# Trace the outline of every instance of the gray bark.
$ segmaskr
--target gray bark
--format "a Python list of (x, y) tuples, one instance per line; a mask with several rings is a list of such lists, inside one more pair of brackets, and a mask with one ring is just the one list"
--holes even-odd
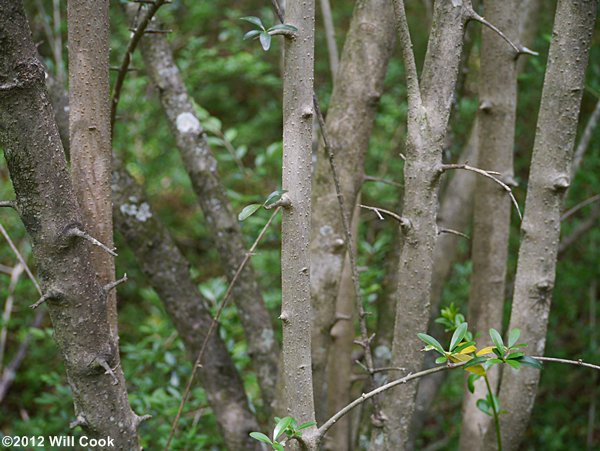
[[(314, 112), (313, 99), (314, 48), (314, 1), (289, 0), (286, 4), (286, 21), (298, 29), (296, 39), (286, 39), (285, 44), (283, 83), (283, 143), (282, 188), (287, 191), (285, 197), (291, 205), (283, 209), (281, 261), (282, 281), (282, 298), (281, 315), (284, 351), (282, 355), (285, 399), (280, 405), (286, 405), (286, 414), (293, 416), (299, 422), (314, 421), (315, 417), (311, 363), (311, 319), (310, 262), (311, 190), (312, 130)], [(316, 449), (316, 444), (312, 439), (317, 429), (313, 427), (306, 430), (303, 440), (307, 441), (309, 449)]]
[[(160, 34), (148, 34), (141, 41), (141, 50), (149, 75), (158, 89), (161, 101), (186, 169), (222, 261), (223, 267), (229, 280), (233, 277), (246, 252), (240, 227), (219, 177), (217, 170), (217, 163), (208, 146), (205, 134), (195, 113), (193, 105), (178, 69), (174, 61), (172, 51), (164, 35)], [(258, 378), (267, 411), (269, 411), (275, 398), (275, 393), (279, 348), (274, 333), (270, 316), (263, 302), (254, 271), (250, 265), (243, 270), (233, 290), (233, 299), (238, 310), (248, 343), (248, 347)]]
[(339, 57), (335, 35), (335, 29), (329, 0), (320, 0), (321, 9), (322, 13), (326, 39), (327, 43), (332, 80), (335, 80), (339, 63)]
[[(392, 366), (406, 367), (408, 371), (416, 372), (421, 369), (423, 354), (419, 351), (422, 347), (416, 333), (427, 329), (429, 319), (434, 250), (437, 233), (437, 195), (446, 130), (461, 59), (464, 28), (471, 13), (470, 2), (455, 2), (439, 1), (435, 2), (432, 28), (423, 70), (420, 89), (402, 0), (394, 0), (407, 79), (409, 108), (408, 117), (408, 132), (404, 173), (404, 204), (402, 213), (407, 222), (401, 228), (403, 244), (400, 257), (396, 315), (392, 353)], [(373, 449), (386, 449), (403, 450), (409, 447), (409, 431), (415, 403), (416, 387), (411, 384), (396, 388), (384, 399), (383, 426), (380, 430), (375, 430), (371, 441)]]
[[(353, 17), (345, 43), (326, 121), (326, 132), (334, 154), (347, 216), (351, 218), (357, 195), (362, 185), (362, 175), (364, 171), (364, 161), (379, 99), (383, 91), (383, 84), (388, 62), (394, 46), (394, 22), (390, 0), (359, 0), (356, 4)], [(326, 419), (327, 382), (326, 369), (329, 349), (332, 341), (331, 329), (335, 321), (335, 304), (346, 251), (346, 246), (342, 218), (329, 163), (324, 147), (319, 147), (313, 187), (313, 214), (311, 238), (311, 285), (313, 312), (312, 336), (313, 370), (317, 416), (320, 420)]]
[[(190, 358), (194, 363), (212, 321), (206, 302), (199, 293), (189, 273), (189, 264), (176, 245), (172, 237), (151, 208), (140, 185), (118, 164), (113, 173), (113, 187), (115, 224), (133, 252), (142, 270), (161, 299), (188, 351)], [(250, 437), (248, 433), (260, 429), (249, 409), (242, 381), (224, 344), (216, 329), (209, 339), (206, 350), (207, 357), (202, 361), (202, 368), (199, 372), (201, 381), (227, 447), (232, 450), (246, 450), (261, 449), (258, 442)]]
[[(70, 156), (72, 184), (83, 216), (83, 223), (88, 233), (110, 248), (113, 247), (112, 202), (110, 183), (112, 166), (112, 155), (110, 121), (109, 65), (109, 0), (70, 0), (67, 5), (68, 30), (69, 86), (70, 125), (69, 130), (72, 152)], [(107, 284), (115, 281), (115, 267), (113, 257), (101, 249), (97, 247), (91, 250), (92, 264), (102, 283)], [(114, 339), (118, 342), (118, 324), (116, 291), (112, 290), (108, 296), (108, 308), (109, 322)]]
[(72, 389), (77, 422), (89, 437), (97, 438), (109, 436), (114, 439), (116, 449), (130, 450), (139, 449), (136, 429), (140, 420), (132, 411), (128, 402), (125, 382), (120, 365), (117, 342), (111, 332), (107, 314), (107, 294), (96, 274), (91, 261), (91, 243), (74, 234), (83, 230), (82, 215), (76, 200), (52, 109), (45, 86), (43, 65), (38, 59), (22, 4), (11, 0), (1, 0), (0, 5), (0, 26), (3, 50), (0, 54), (0, 125), (0, 139), (16, 194), (16, 204), (26, 229), (32, 240), (34, 255), (38, 264), (41, 285), (54, 328), (55, 339), (63, 357), (69, 383)]
[[(570, 167), (576, 135), (578, 118), (590, 45), (597, 9), (597, 0), (559, 0), (546, 72), (532, 160), (523, 222), (521, 227), (522, 237), (519, 256), (510, 324), (510, 329), (521, 328), (521, 341), (528, 344), (527, 353), (533, 355), (543, 355), (555, 273), (560, 230), (560, 219), (564, 194), (570, 183)], [(525, 368), (517, 372), (507, 368), (503, 370), (500, 397), (502, 408), (508, 410), (511, 414), (501, 416), (501, 428), (504, 448), (508, 450), (516, 449), (522, 440), (532, 411), (540, 375), (539, 371)], [(488, 444), (493, 443), (493, 429), (488, 431)]]
[[(509, 233), (512, 204), (506, 192), (494, 182), (483, 177), (477, 177), (475, 188), (472, 245), (472, 272), (467, 316), (470, 330), (481, 335), (478, 345), (482, 347), (488, 344), (485, 338), (490, 327), (501, 331), (505, 296)], [(517, 99), (516, 59), (513, 51), (494, 31), (486, 27), (482, 30), (481, 51), (481, 71), (479, 81), (478, 141), (480, 146), (477, 167), (499, 172), (501, 181), (509, 185), (514, 185), (513, 166), (513, 154)], [(472, 450), (481, 449), (486, 430), (492, 425), (491, 418), (476, 407), (476, 401), (486, 396), (487, 391), (484, 379), (475, 382), (475, 390), (473, 394), (466, 390), (463, 400), (460, 448)], [(515, 12), (519, 10), (519, 0), (484, 0), (486, 19), (502, 30), (509, 39), (517, 42), (519, 31), (519, 18)], [(499, 366), (494, 366), (487, 372), (490, 385), (495, 393), (499, 383)]]

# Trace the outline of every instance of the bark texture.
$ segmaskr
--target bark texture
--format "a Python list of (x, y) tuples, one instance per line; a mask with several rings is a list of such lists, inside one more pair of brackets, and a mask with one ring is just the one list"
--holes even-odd
[[(164, 304), (193, 361), (197, 356), (212, 321), (206, 302), (199, 293), (189, 274), (189, 264), (175, 244), (174, 240), (152, 210), (140, 185), (118, 163), (113, 175), (114, 216), (116, 226), (134, 253), (139, 265)], [(258, 442), (250, 437), (248, 433), (260, 429), (249, 409), (242, 381), (234, 364), (216, 329), (209, 339), (206, 350), (206, 357), (199, 372), (201, 381), (227, 447), (232, 450), (261, 450)]]
[[(430, 311), (431, 283), (435, 243), (437, 234), (437, 194), (447, 125), (461, 59), (464, 29), (471, 12), (470, 2), (455, 2), (439, 1), (435, 3), (432, 27), (420, 87), (418, 82), (403, 1), (394, 0), (406, 73), (409, 106), (408, 117), (408, 131), (404, 172), (404, 203), (402, 214), (406, 220), (401, 229), (403, 245), (400, 257), (395, 328), (392, 349), (392, 366), (404, 367), (413, 372), (420, 371), (423, 359), (422, 346), (416, 334), (427, 329)], [(383, 427), (373, 432), (372, 449), (386, 449), (403, 450), (409, 447), (409, 431), (415, 403), (416, 385), (411, 384), (397, 387), (384, 400)]]
[[(564, 194), (570, 183), (570, 172), (586, 69), (597, 8), (597, 0), (559, 0), (556, 15), (545, 78), (530, 172), (523, 223), (521, 227), (522, 237), (519, 256), (510, 324), (510, 329), (521, 328), (521, 341), (528, 344), (527, 353), (533, 355), (543, 355), (555, 273), (560, 230), (560, 219)], [(524, 436), (533, 406), (540, 374), (537, 370), (523, 368), (519, 372), (509, 369), (503, 369), (500, 397), (502, 407), (511, 413), (500, 417), (503, 443), (505, 450), (516, 450)], [(489, 429), (487, 443), (491, 447), (494, 431)]]
[[(327, 115), (326, 130), (336, 160), (336, 166), (347, 215), (351, 218), (357, 195), (362, 185), (362, 176), (364, 172), (364, 161), (379, 99), (383, 91), (383, 83), (395, 40), (393, 13), (390, 0), (358, 0), (356, 5), (342, 54), (340, 65)], [(312, 338), (313, 342), (313, 369), (317, 418), (324, 420), (327, 414), (327, 383), (326, 368), (329, 350), (332, 342), (331, 331), (335, 321), (335, 305), (346, 252), (346, 246), (342, 218), (329, 163), (324, 147), (319, 147), (313, 187), (313, 214), (311, 238), (311, 285), (313, 312)]]
[(55, 332), (55, 338), (63, 357), (69, 383), (73, 393), (76, 421), (89, 437), (102, 438), (109, 436), (115, 440), (115, 449), (130, 450), (140, 449), (136, 430), (140, 420), (132, 411), (128, 402), (125, 382), (120, 365), (117, 343), (110, 331), (107, 314), (107, 293), (96, 276), (91, 260), (91, 244), (75, 234), (77, 230), (83, 231), (82, 215), (77, 203), (48, 95), (45, 86), (45, 74), (32, 39), (22, 3), (11, 0), (1, 0), (0, 5), (0, 38), (3, 50), (0, 54), (0, 139), (16, 194), (17, 209), (32, 240), (34, 255), (38, 264), (40, 280)]
[[(109, 66), (109, 0), (70, 0), (67, 5), (68, 34), (70, 127), (69, 132), (72, 151), (70, 157), (72, 182), (82, 214), (84, 225), (88, 233), (110, 248), (113, 248), (113, 237), (111, 183), (112, 155), (110, 121)], [(101, 282), (106, 284), (114, 281), (115, 275), (114, 259), (111, 255), (96, 246), (91, 251), (92, 264)], [(116, 291), (112, 290), (108, 296), (108, 308), (109, 322), (114, 339), (118, 342), (118, 325)]]
[[(282, 223), (282, 247), (281, 251), (282, 293), (281, 317), (283, 332), (283, 347), (286, 351), (282, 353), (285, 403), (278, 403), (286, 406), (286, 414), (292, 416), (301, 423), (315, 420), (311, 363), (311, 319), (310, 262), (311, 190), (312, 130), (314, 111), (313, 101), (314, 37), (314, 0), (291, 0), (286, 3), (286, 22), (298, 28), (296, 39), (286, 39), (285, 46), (283, 84), (283, 147), (282, 188), (287, 191), (285, 197), (291, 204), (283, 210)], [(314, 427), (306, 430), (305, 437), (309, 442), (316, 431)], [(316, 443), (310, 443), (310, 449), (316, 449)]]
[[(467, 318), (470, 330), (482, 334), (477, 344), (481, 347), (489, 344), (487, 338), (490, 327), (501, 331), (505, 295), (509, 232), (512, 204), (505, 190), (491, 180), (478, 176), (475, 186), (472, 244), (472, 270)], [(513, 166), (513, 154), (517, 99), (516, 58), (513, 50), (492, 30), (486, 27), (482, 30), (481, 47), (481, 70), (479, 82), (478, 141), (479, 147), (477, 167), (499, 172), (501, 180), (508, 185), (514, 185)], [(475, 390), (472, 395), (467, 389), (463, 398), (460, 449), (476, 450), (481, 448), (486, 431), (492, 424), (491, 418), (476, 407), (476, 401), (481, 398), (485, 399), (487, 392), (485, 381), (481, 379), (475, 382)], [(518, 40), (519, 30), (519, 18), (515, 12), (519, 10), (519, 0), (484, 0), (485, 17), (514, 42)], [(490, 387), (496, 392), (499, 381), (499, 366), (494, 366), (487, 372)]]
[[(229, 280), (233, 277), (246, 252), (240, 227), (219, 177), (217, 170), (217, 163), (208, 146), (205, 133), (195, 113), (192, 101), (183, 82), (181, 74), (174, 61), (172, 51), (164, 35), (160, 34), (148, 34), (141, 41), (141, 49), (148, 73), (158, 89), (161, 101), (186, 169), (221, 258), (223, 267)], [(250, 266), (246, 266), (233, 289), (233, 299), (238, 310), (248, 343), (248, 347), (267, 409), (273, 404), (275, 393), (279, 349), (274, 333), (270, 316), (263, 302), (257, 282), (257, 278)]]

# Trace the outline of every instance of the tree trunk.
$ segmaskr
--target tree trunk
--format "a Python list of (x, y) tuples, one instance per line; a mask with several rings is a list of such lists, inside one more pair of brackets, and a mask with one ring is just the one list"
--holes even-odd
[[(396, 316), (392, 354), (392, 366), (405, 367), (409, 371), (415, 372), (421, 369), (423, 355), (420, 350), (422, 346), (416, 334), (427, 329), (430, 311), (431, 287), (434, 251), (437, 232), (437, 194), (447, 125), (461, 59), (464, 28), (471, 13), (470, 2), (458, 2), (436, 1), (434, 8), (433, 23), (422, 75), (422, 86), (419, 88), (403, 1), (395, 0), (396, 14), (399, 25), (403, 56), (407, 78), (409, 108), (408, 117), (408, 132), (404, 173), (404, 203), (402, 214), (405, 220), (401, 227), (403, 245), (400, 258)], [(374, 431), (372, 442), (373, 449), (385, 449), (404, 450), (409, 446), (409, 431), (415, 403), (416, 388), (415, 384), (408, 384), (394, 389), (384, 400), (383, 418), (383, 428)]]
[[(521, 228), (522, 239), (520, 248), (510, 324), (510, 329), (519, 328), (521, 332), (521, 342), (528, 344), (527, 353), (533, 355), (543, 355), (555, 272), (560, 230), (560, 222), (564, 193), (570, 182), (570, 167), (576, 135), (577, 125), (592, 34), (596, 15), (597, 0), (559, 0), (545, 78), (530, 172), (524, 217)], [(524, 368), (517, 372), (506, 367), (502, 374), (500, 401), (502, 408), (508, 410), (510, 414), (501, 416), (501, 427), (503, 443), (506, 450), (516, 450), (524, 436), (534, 403), (540, 374), (538, 370)], [(488, 446), (494, 443), (493, 431), (491, 427), (487, 435)]]
[[(217, 163), (208, 146), (204, 132), (194, 110), (193, 105), (173, 57), (172, 51), (164, 35), (160, 34), (148, 34), (141, 41), (141, 50), (149, 75), (159, 91), (161, 103), (166, 114), (191, 182), (222, 260), (223, 267), (230, 281), (245, 256), (246, 251), (240, 227), (217, 172)], [(275, 397), (275, 393), (279, 348), (274, 333), (270, 316), (263, 302), (255, 273), (249, 265), (241, 274), (233, 290), (233, 297), (247, 338), (249, 350), (257, 375), (268, 415)]]
[[(475, 190), (472, 242), (472, 270), (467, 318), (470, 330), (482, 335), (477, 344), (481, 347), (489, 344), (486, 338), (491, 327), (501, 331), (505, 295), (509, 232), (512, 203), (505, 190), (491, 180), (479, 176), (476, 181)], [(499, 172), (501, 180), (508, 185), (514, 185), (513, 166), (513, 154), (517, 98), (516, 62), (514, 51), (492, 30), (486, 27), (482, 31), (481, 54), (481, 71), (479, 83), (478, 140), (480, 147), (478, 154), (478, 167)], [(475, 382), (475, 390), (472, 395), (467, 389), (463, 398), (460, 449), (476, 450), (481, 444), (487, 428), (492, 425), (491, 418), (477, 408), (476, 401), (481, 398), (485, 399), (487, 392), (485, 381), (481, 379)], [(517, 41), (519, 32), (519, 19), (515, 12), (519, 10), (519, 0), (484, 0), (484, 8), (487, 19), (504, 32), (509, 39)], [(499, 382), (499, 366), (493, 366), (488, 372), (489, 383), (495, 393)]]
[[(379, 98), (383, 91), (383, 84), (387, 67), (394, 45), (395, 37), (393, 15), (390, 0), (359, 0), (356, 4), (351, 24), (347, 36), (327, 115), (326, 132), (336, 160), (336, 166), (347, 215), (351, 218), (356, 199), (363, 182), (364, 162)], [(326, 369), (329, 349), (332, 342), (331, 329), (335, 321), (335, 306), (346, 250), (342, 218), (329, 163), (324, 147), (320, 146), (318, 151), (313, 190), (313, 216), (311, 238), (311, 287), (313, 311), (312, 340), (314, 386), (316, 395), (317, 418), (322, 421), (326, 419), (327, 382)]]
[[(283, 209), (281, 262), (282, 280), (282, 296), (281, 317), (283, 332), (283, 352), (284, 402), (277, 404), (286, 406), (286, 414), (292, 416), (300, 423), (315, 420), (311, 364), (311, 315), (310, 270), (311, 182), (313, 99), (314, 39), (314, 1), (289, 0), (286, 4), (286, 22), (296, 27), (298, 31), (294, 39), (286, 39), (285, 46), (283, 84), (283, 145), (282, 188), (288, 192), (283, 197), (291, 204)], [(316, 429), (312, 427), (306, 430), (303, 434), (309, 442)], [(316, 449), (316, 445), (312, 443), (309, 448)]]
[(47, 303), (54, 329), (54, 335), (63, 357), (69, 383), (72, 389), (76, 416), (73, 426), (80, 425), (90, 438), (113, 438), (115, 449), (134, 450), (139, 448), (136, 429), (141, 419), (132, 412), (128, 402), (125, 382), (119, 360), (118, 345), (111, 332), (107, 314), (107, 290), (98, 279), (91, 260), (91, 243), (81, 238), (86, 237), (81, 213), (76, 200), (62, 147), (45, 85), (44, 69), (37, 57), (37, 51), (32, 40), (22, 3), (11, 0), (0, 0), (0, 28), (2, 32), (3, 50), (0, 54), (0, 121), (1, 125), (0, 138), (16, 194), (16, 207), (33, 242), (33, 252), (38, 264), (40, 279), (44, 295), (39, 301)]
[[(83, 223), (88, 233), (110, 248), (113, 247), (112, 203), (111, 190), (112, 151), (111, 142), (109, 76), (109, 0), (71, 0), (67, 3), (69, 75), (69, 132), (72, 152), (70, 158), (73, 187), (83, 216)], [(113, 257), (98, 247), (91, 249), (91, 262), (103, 285), (113, 282), (115, 278), (115, 269)], [(118, 342), (118, 323), (116, 291), (112, 290), (108, 295), (108, 308), (109, 322), (114, 339)]]

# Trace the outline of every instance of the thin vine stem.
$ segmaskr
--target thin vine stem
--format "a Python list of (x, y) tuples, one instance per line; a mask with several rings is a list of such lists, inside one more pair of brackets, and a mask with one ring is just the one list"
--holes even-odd
[(498, 451), (502, 451), (502, 444), (500, 427), (499, 418), (498, 412), (496, 406), (495, 398), (490, 386), (487, 374), (483, 376), (486, 384), (487, 389), (491, 402), (492, 410), (493, 412), (494, 422), (498, 447)]

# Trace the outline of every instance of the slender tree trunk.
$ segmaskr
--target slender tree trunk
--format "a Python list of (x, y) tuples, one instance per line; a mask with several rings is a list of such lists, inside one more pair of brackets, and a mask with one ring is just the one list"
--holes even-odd
[(335, 80), (339, 63), (339, 58), (336, 40), (335, 37), (335, 29), (329, 0), (320, 0), (321, 9), (322, 13), (329, 58), (329, 61), (332, 79)]
[[(336, 159), (336, 166), (347, 215), (351, 218), (354, 204), (363, 181), (364, 161), (379, 99), (383, 91), (383, 82), (395, 40), (393, 13), (389, 0), (359, 0), (356, 4), (353, 17), (343, 50), (338, 77), (336, 79), (327, 116), (326, 131)], [(313, 216), (311, 238), (311, 288), (313, 303), (313, 371), (317, 417), (321, 421), (326, 418), (327, 383), (326, 368), (329, 350), (332, 341), (331, 329), (335, 321), (335, 306), (346, 250), (342, 218), (329, 163), (324, 147), (320, 146), (318, 151), (313, 190)]]
[[(543, 355), (555, 272), (560, 230), (560, 220), (564, 193), (570, 182), (570, 167), (575, 141), (586, 67), (597, 8), (597, 0), (559, 0), (546, 72), (532, 160), (523, 222), (521, 227), (522, 239), (520, 248), (510, 324), (510, 329), (517, 328), (521, 330), (521, 341), (528, 344), (527, 353), (534, 355)], [(503, 444), (508, 451), (516, 449), (522, 440), (532, 411), (540, 375), (540, 371), (524, 368), (518, 372), (508, 369), (503, 369), (500, 399), (502, 408), (508, 410), (510, 414), (501, 416), (501, 425)], [(488, 445), (493, 443), (494, 432), (491, 428), (488, 432)]]
[[(408, 122), (408, 132), (404, 173), (404, 204), (402, 212), (405, 221), (401, 227), (403, 242), (400, 259), (396, 315), (392, 353), (392, 366), (404, 367), (413, 372), (421, 370), (422, 360), (421, 346), (416, 334), (427, 329), (430, 311), (431, 283), (435, 242), (437, 234), (437, 195), (446, 130), (461, 59), (464, 29), (472, 11), (470, 2), (453, 2), (439, 1), (435, 2), (432, 29), (422, 75), (422, 85), (420, 89), (402, 0), (394, 0), (406, 73), (409, 105)], [(415, 403), (416, 387), (413, 383), (395, 388), (384, 400), (382, 428), (374, 431), (371, 443), (374, 449), (386, 449), (403, 450), (409, 446), (409, 431)]]
[[(353, 371), (352, 351), (354, 347), (355, 331), (354, 323), (355, 315), (355, 292), (352, 277), (352, 270), (348, 254), (345, 260), (339, 287), (339, 291), (336, 303), (336, 321), (331, 330), (332, 342), (327, 371), (329, 389), (327, 393), (329, 410), (328, 417), (332, 416), (352, 401), (351, 392)], [(347, 415), (338, 422), (329, 432), (322, 448), (329, 450), (348, 450), (352, 449), (351, 440), (351, 427), (352, 415)], [(353, 249), (356, 250), (359, 215), (360, 194), (359, 194), (353, 217), (352, 228)]]
[[(144, 37), (141, 42), (141, 52), (151, 79), (158, 89), (162, 105), (174, 135), (185, 166), (221, 258), (223, 266), (229, 280), (233, 277), (246, 252), (241, 229), (227, 197), (217, 171), (217, 163), (208, 146), (204, 132), (194, 110), (193, 105), (173, 57), (172, 51), (164, 35), (160, 34), (152, 34)], [(265, 402), (265, 406), (268, 413), (275, 398), (275, 393), (279, 348), (274, 333), (270, 316), (263, 302), (255, 273), (249, 265), (241, 274), (233, 290), (233, 299), (238, 310), (248, 343), (249, 350)]]
[[(482, 347), (488, 344), (485, 338), (490, 327), (501, 331), (505, 295), (509, 232), (512, 204), (504, 189), (487, 178), (477, 177), (475, 188), (473, 229), (472, 238), (472, 271), (467, 319), (471, 330), (482, 335), (477, 344)], [(481, 54), (481, 72), (479, 82), (478, 140), (480, 147), (478, 154), (478, 167), (499, 172), (501, 180), (508, 185), (514, 185), (513, 166), (513, 154), (517, 97), (516, 61), (514, 51), (492, 30), (486, 27), (482, 31)], [(459, 448), (473, 450), (479, 449), (486, 431), (492, 424), (491, 418), (476, 407), (476, 400), (486, 397), (487, 390), (485, 380), (476, 381), (474, 394), (465, 389), (462, 409), (463, 415)], [(483, 0), (486, 18), (505, 33), (508, 38), (514, 41), (518, 40), (519, 24), (518, 10), (520, 2), (515, 0)], [(488, 372), (489, 383), (495, 393), (499, 382), (499, 366), (494, 366)]]
[(45, 85), (44, 68), (37, 58), (37, 51), (32, 40), (22, 3), (11, 0), (0, 0), (0, 28), (2, 32), (3, 50), (0, 54), (0, 121), (1, 125), (0, 138), (16, 194), (16, 207), (31, 238), (44, 294), (40, 301), (47, 303), (54, 329), (54, 336), (63, 356), (69, 383), (72, 389), (76, 416), (73, 426), (80, 425), (89, 437), (114, 439), (114, 449), (139, 450), (136, 430), (141, 419), (134, 414), (128, 403), (125, 380), (120, 366), (117, 342), (111, 332), (107, 314), (107, 290), (98, 279), (90, 257), (91, 243), (87, 241), (81, 213), (76, 200), (62, 147)]
[[(113, 174), (113, 186), (115, 223), (135, 255), (139, 265), (164, 304), (179, 334), (182, 338), (194, 363), (212, 320), (210, 313), (189, 273), (189, 264), (176, 245), (171, 236), (149, 205), (141, 186), (118, 164)], [(232, 450), (246, 450), (261, 449), (258, 442), (249, 437), (249, 432), (259, 430), (259, 426), (249, 408), (241, 378), (216, 329), (209, 339), (204, 360), (199, 374), (209, 402), (227, 447)]]
[[(112, 159), (110, 116), (109, 70), (109, 0), (70, 0), (67, 5), (69, 74), (69, 99), (70, 113), (69, 132), (72, 152), (70, 157), (73, 186), (83, 215), (83, 224), (88, 232), (111, 249), (113, 245), (112, 200), (110, 183), (111, 179)], [(93, 248), (91, 257), (93, 266), (103, 284), (112, 283), (115, 278), (115, 269), (113, 257), (99, 248)], [(118, 323), (116, 291), (112, 290), (108, 296), (108, 310), (109, 322), (114, 339), (118, 342)]]
[[(296, 39), (286, 39), (285, 46), (283, 84), (283, 145), (282, 188), (288, 192), (283, 197), (290, 203), (283, 211), (282, 222), (282, 247), (281, 251), (282, 295), (281, 319), (283, 331), (283, 369), (285, 402), (278, 405), (286, 405), (286, 412), (299, 422), (314, 421), (315, 415), (313, 395), (311, 355), (311, 313), (310, 268), (311, 185), (312, 129), (314, 110), (313, 99), (314, 47), (314, 1), (289, 0), (286, 4), (286, 22), (298, 28)], [(311, 442), (311, 438), (317, 430), (313, 427), (306, 430), (304, 434), (310, 449), (316, 449), (316, 444)]]

